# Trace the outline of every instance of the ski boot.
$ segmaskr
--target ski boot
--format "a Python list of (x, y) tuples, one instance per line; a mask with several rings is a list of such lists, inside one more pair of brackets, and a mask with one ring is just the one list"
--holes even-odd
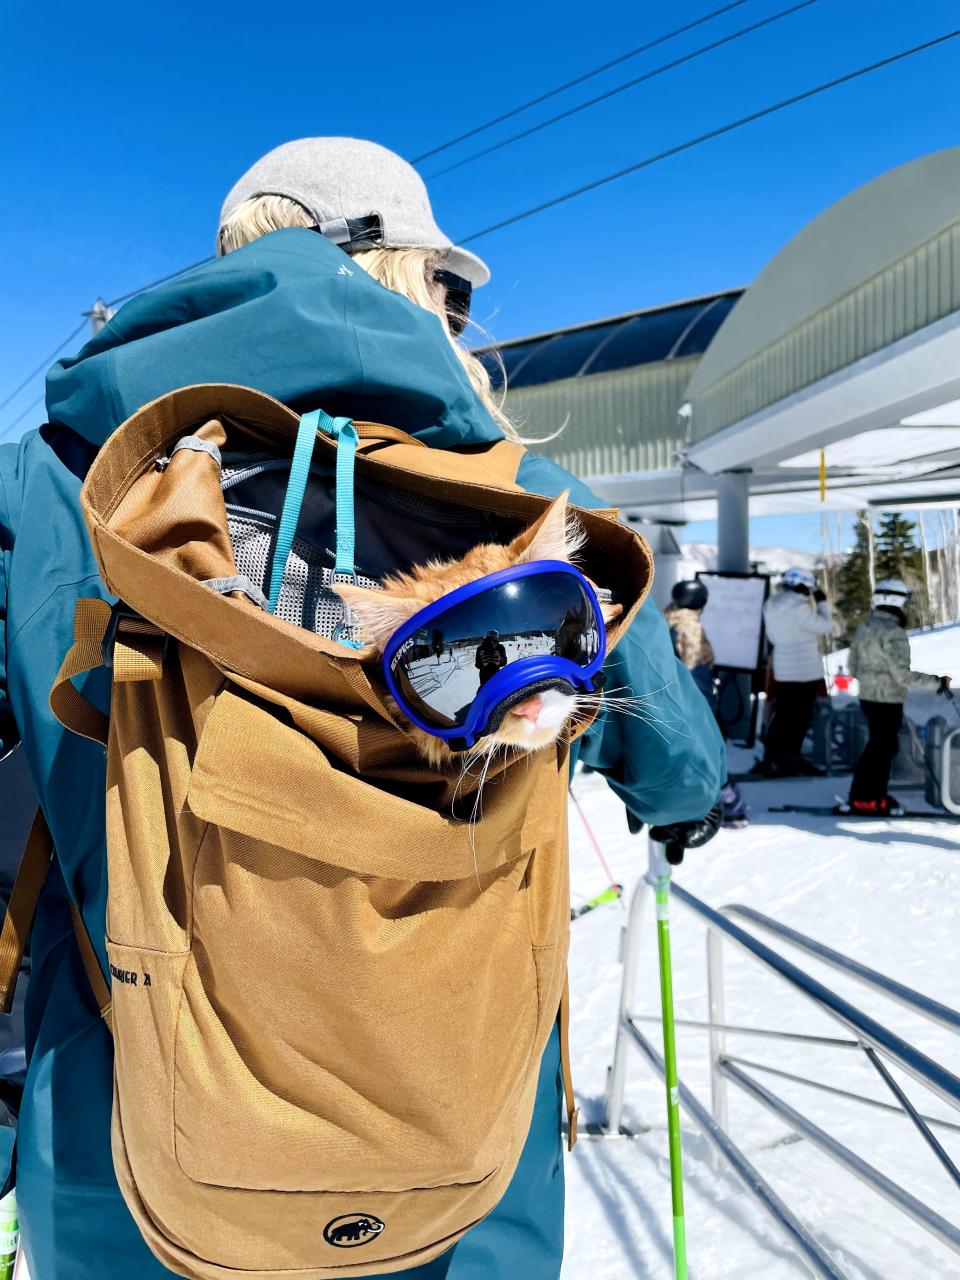
[(749, 825), (748, 812), (748, 807), (743, 800), (736, 784), (728, 780), (721, 791), (720, 799), (722, 807), (722, 814), (721, 823), (724, 828), (733, 829), (741, 829)]
[(834, 806), (833, 813), (842, 816), (865, 817), (869, 818), (902, 817), (904, 813), (903, 807), (896, 798), (889, 794), (879, 800), (864, 800), (840, 801)]

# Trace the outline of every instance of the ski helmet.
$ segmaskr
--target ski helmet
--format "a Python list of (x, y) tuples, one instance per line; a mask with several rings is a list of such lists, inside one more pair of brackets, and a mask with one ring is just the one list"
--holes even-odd
[(901, 579), (884, 579), (876, 583), (872, 598), (873, 608), (885, 607), (905, 611), (912, 594), (911, 590)]
[(684, 609), (702, 610), (708, 602), (708, 590), (702, 582), (696, 579), (677, 581), (672, 587), (671, 596), (674, 606)]
[(782, 586), (787, 589), (805, 594), (815, 591), (816, 586), (816, 578), (810, 571), (797, 567), (790, 567), (784, 573), (782, 579)]

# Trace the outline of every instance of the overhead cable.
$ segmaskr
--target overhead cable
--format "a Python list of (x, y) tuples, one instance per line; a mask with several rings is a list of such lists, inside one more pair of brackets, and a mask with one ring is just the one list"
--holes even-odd
[(175, 279), (199, 266), (205, 265), (214, 260), (215, 255), (210, 255), (196, 262), (155, 280), (143, 285), (107, 302), (106, 306), (113, 308), (120, 305), (134, 296)]
[(673, 146), (600, 178), (509, 217), (456, 241), (461, 245), (469, 243), (636, 172), (648, 167), (794, 105), (956, 38), (960, 33), (959, 28), (939, 36), (797, 94)]
[(43, 402), (45, 396), (45, 392), (41, 392), (13, 421), (0, 431), (0, 440), (6, 438), (21, 421), (34, 409)]
[(696, 28), (727, 12), (742, 6), (748, 0), (735, 0), (691, 21), (578, 76), (413, 158), (410, 163), (417, 164), (484, 132), (610, 69), (664, 44), (675, 38)]
[(426, 175), (431, 179), (447, 174), (612, 98), (630, 89), (686, 64), (719, 48), (731, 44), (745, 36), (815, 4), (819, 0), (800, 0), (800, 2), (717, 40), (713, 41), (669, 62), (660, 65), (626, 82), (497, 142), (445, 167)]
[(0, 404), (0, 411), (7, 407), (29, 384), (35, 377), (47, 370), (52, 362), (73, 339), (78, 336), (87, 323), (85, 318), (66, 338), (27, 375), (17, 387), (12, 390)]

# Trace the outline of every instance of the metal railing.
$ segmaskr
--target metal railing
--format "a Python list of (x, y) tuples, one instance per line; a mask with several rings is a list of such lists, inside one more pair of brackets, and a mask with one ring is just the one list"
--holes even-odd
[[(960, 1034), (960, 1013), (749, 907), (732, 905), (719, 912), (674, 883), (671, 896), (707, 925), (708, 1022), (678, 1018), (678, 1025), (696, 1026), (708, 1032), (712, 1091), (709, 1111), (681, 1081), (680, 1102), (708, 1141), (719, 1161), (726, 1162), (750, 1193), (778, 1223), (813, 1276), (845, 1280), (844, 1274), (807, 1228), (788, 1209), (729, 1135), (728, 1087), (731, 1082), (956, 1253), (960, 1253), (960, 1229), (844, 1145), (757, 1080), (751, 1072), (761, 1072), (908, 1118), (954, 1183), (960, 1188), (960, 1171), (934, 1134), (934, 1127), (960, 1132), (960, 1123), (920, 1113), (887, 1068), (888, 1061), (918, 1081), (954, 1109), (960, 1112), (960, 1078), (803, 970), (731, 919), (733, 915), (797, 948), (942, 1027)], [(724, 1017), (723, 950), (725, 941), (736, 945), (837, 1021), (848, 1035), (833, 1037), (728, 1025)], [(888, 1103), (770, 1065), (727, 1054), (726, 1036), (735, 1034), (806, 1045), (812, 1044), (862, 1052), (894, 1099)], [(660, 1019), (633, 1011), (647, 882), (640, 882), (632, 898), (622, 946), (623, 976), (613, 1061), (607, 1074), (605, 1133), (620, 1134), (630, 1045), (637, 1047), (662, 1077), (662, 1061), (638, 1024)]]
[(960, 815), (960, 800), (954, 798), (951, 791), (952, 783), (952, 753), (955, 748), (960, 749), (960, 725), (946, 733), (942, 747), (941, 784), (941, 792), (940, 799), (943, 807), (953, 814)]

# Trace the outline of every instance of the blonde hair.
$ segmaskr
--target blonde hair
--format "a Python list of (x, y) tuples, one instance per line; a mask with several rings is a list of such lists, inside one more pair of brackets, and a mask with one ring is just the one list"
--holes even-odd
[[(492, 390), (489, 374), (479, 359), (458, 342), (450, 330), (445, 307), (443, 287), (433, 280), (433, 272), (443, 265), (443, 254), (435, 250), (415, 248), (394, 249), (375, 248), (359, 251), (352, 255), (354, 261), (383, 286), (402, 295), (439, 318), (449, 342), (464, 369), (477, 396), (507, 438), (518, 441), (521, 437)], [(291, 227), (310, 227), (316, 224), (309, 213), (297, 200), (281, 195), (262, 195), (242, 202), (221, 227), (218, 234), (218, 253), (226, 254), (243, 246), (270, 232)]]

